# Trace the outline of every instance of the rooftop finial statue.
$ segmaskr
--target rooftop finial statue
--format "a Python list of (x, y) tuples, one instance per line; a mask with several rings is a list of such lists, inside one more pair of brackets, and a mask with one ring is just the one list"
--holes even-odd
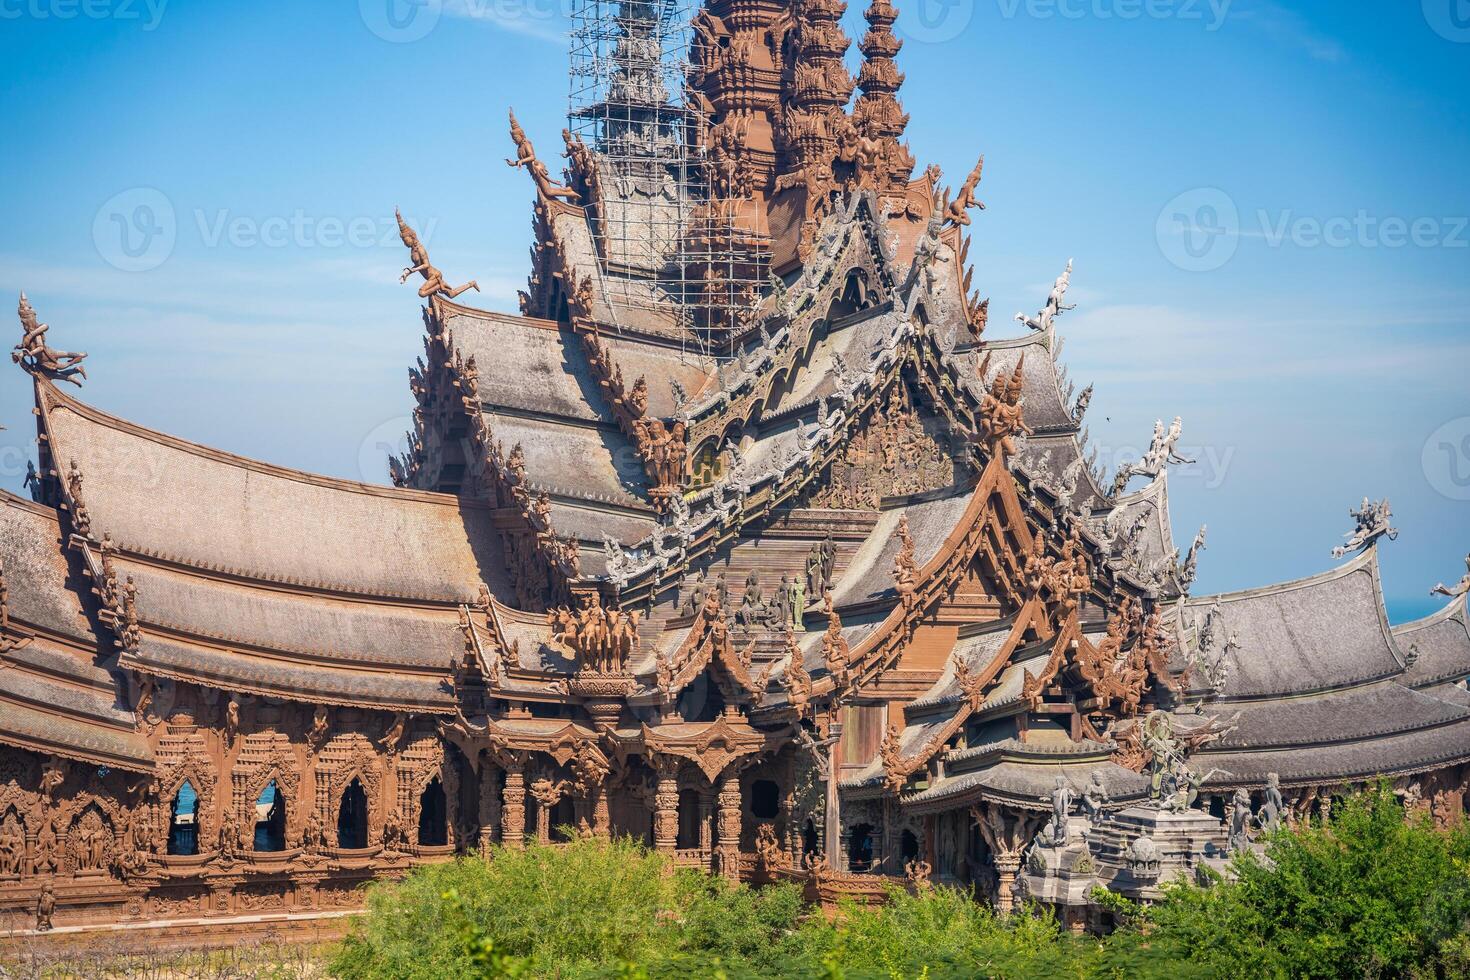
[(975, 191), (982, 177), (985, 157), (981, 155), (976, 165), (967, 178), (955, 199), (945, 201), (944, 216), (950, 224), (967, 226), (972, 222), (967, 212), (971, 209), (984, 210), (985, 204), (975, 198)]
[(14, 349), (11, 359), (33, 373), (39, 374), (54, 380), (67, 381), (80, 387), (81, 383), (76, 377), (87, 378), (86, 372), (81, 363), (86, 357), (86, 353), (76, 353), (51, 349), (44, 338), (50, 326), (38, 322), (37, 316), (23, 291), (19, 299), (18, 312), (23, 329), (23, 339)]
[(1166, 429), (1161, 418), (1156, 421), (1150, 447), (1137, 463), (1125, 466), (1118, 473), (1112, 489), (1112, 496), (1117, 496), (1125, 489), (1129, 480), (1136, 475), (1156, 477), (1170, 464), (1193, 464), (1196, 460), (1182, 456), (1177, 450), (1176, 446), (1182, 434), (1182, 418), (1177, 416)]
[(1056, 280), (1043, 309), (1034, 317), (1028, 317), (1022, 313), (1017, 313), (1015, 319), (1034, 331), (1040, 332), (1049, 330), (1056, 315), (1075, 309), (1076, 305), (1064, 305), (1063, 301), (1070, 284), (1070, 278), (1073, 268), (1073, 260), (1069, 259), (1065, 270)]
[(1465, 558), (1467, 573), (1454, 587), (1447, 587), (1441, 583), (1431, 590), (1430, 595), (1442, 595), (1452, 598), (1456, 598), (1470, 594), (1470, 553)]
[(474, 279), (456, 288), (448, 287), (440, 271), (430, 263), (426, 248), (415, 231), (404, 220), (399, 210), (395, 209), (401, 240), (410, 251), (411, 265), (404, 269), (400, 277), (400, 283), (404, 283), (415, 273), (421, 274), (425, 280), (418, 293), (421, 299), (437, 295), (452, 299), (469, 289), (479, 290), (477, 283)]
[(1390, 526), (1392, 514), (1388, 498), (1374, 504), (1365, 496), (1359, 508), (1348, 512), (1357, 526), (1345, 535), (1346, 543), (1332, 549), (1332, 556), (1339, 559), (1350, 553), (1362, 551), (1375, 544), (1379, 538), (1386, 537), (1390, 540), (1397, 540), (1398, 530)]
[(562, 198), (574, 202), (580, 198), (577, 192), (571, 188), (556, 183), (552, 180), (546, 167), (536, 156), (534, 147), (515, 117), (514, 110), (509, 110), (510, 133), (517, 149), (517, 158), (505, 160), (508, 166), (519, 169), (524, 168), (530, 173), (540, 194), (548, 198)]

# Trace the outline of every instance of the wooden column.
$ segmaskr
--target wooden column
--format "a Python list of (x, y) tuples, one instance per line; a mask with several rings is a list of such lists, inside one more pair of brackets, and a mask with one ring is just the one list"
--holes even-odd
[(506, 768), (505, 783), (502, 796), (501, 817), (501, 842), (509, 847), (523, 847), (526, 822), (526, 791), (524, 769), (524, 763), (518, 760)]
[(740, 844), (743, 812), (739, 770), (739, 766), (730, 766), (720, 780), (718, 794), (718, 849), (720, 874), (733, 881), (739, 880), (740, 871)]
[(482, 764), (479, 789), (479, 823), (478, 846), (482, 857), (488, 858), (497, 831), (501, 822), (501, 803), (499, 791), (499, 769), (487, 761)]
[(841, 779), (842, 756), (841, 751), (841, 736), (842, 726), (839, 721), (833, 721), (829, 735), (830, 741), (827, 764), (825, 823), (823, 841), (829, 868), (834, 871), (847, 871), (847, 856), (842, 846), (839, 783)]
[(656, 850), (670, 854), (676, 850), (678, 833), (678, 777), (680, 762), (677, 758), (660, 756), (656, 758), (655, 769), (657, 776), (655, 797), (654, 836)]

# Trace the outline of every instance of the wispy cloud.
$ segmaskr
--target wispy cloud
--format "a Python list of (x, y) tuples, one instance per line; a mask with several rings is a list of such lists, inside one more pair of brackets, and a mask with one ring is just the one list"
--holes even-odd
[(1350, 55), (1342, 43), (1317, 29), (1305, 16), (1271, 0), (1261, 0), (1246, 5), (1239, 5), (1232, 11), (1231, 16), (1253, 26), (1277, 43), (1304, 53), (1313, 60), (1330, 64), (1338, 64), (1348, 62)]
[(569, 32), (569, 23), (558, 0), (445, 0), (443, 10), (446, 15), (491, 26), (504, 31), (559, 45), (566, 45)]

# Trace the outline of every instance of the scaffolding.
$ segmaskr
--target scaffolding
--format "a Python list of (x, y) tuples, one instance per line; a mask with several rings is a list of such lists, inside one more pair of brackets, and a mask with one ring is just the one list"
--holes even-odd
[(738, 219), (748, 198), (735, 196), (742, 188), (718, 172), (711, 179), (706, 119), (692, 106), (687, 91), (693, 40), (691, 19), (697, 7), (695, 0), (573, 0), (570, 68), (569, 131), (588, 148), (597, 167), (601, 194), (589, 218), (602, 273), (603, 297), (618, 324), (676, 335), (707, 355), (733, 357), (735, 338), (744, 331), (769, 271), (769, 241), (740, 227)]

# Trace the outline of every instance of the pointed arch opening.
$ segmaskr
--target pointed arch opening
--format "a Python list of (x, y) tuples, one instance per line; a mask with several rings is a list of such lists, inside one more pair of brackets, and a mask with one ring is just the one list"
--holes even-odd
[(418, 845), (434, 847), (448, 845), (446, 797), (440, 778), (435, 775), (420, 794), (419, 808)]
[(169, 831), (166, 849), (168, 855), (183, 856), (193, 856), (198, 854), (198, 792), (187, 778), (179, 787), (174, 796), (171, 803)]
[(286, 850), (286, 801), (276, 781), (272, 779), (262, 790), (255, 802), (255, 823), (252, 849), (257, 852), (276, 852)]
[(848, 851), (849, 869), (854, 872), (865, 872), (871, 868), (873, 860), (873, 829), (871, 825), (865, 823), (855, 826), (850, 835)]
[(340, 800), (337, 825), (338, 847), (344, 849), (360, 849), (368, 847), (368, 803), (365, 791), (359, 779), (354, 778), (344, 790)]

